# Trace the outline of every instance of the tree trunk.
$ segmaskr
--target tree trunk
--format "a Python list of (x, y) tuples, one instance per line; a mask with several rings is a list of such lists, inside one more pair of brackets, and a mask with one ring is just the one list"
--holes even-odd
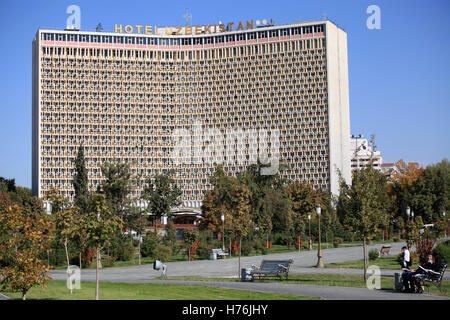
[(367, 253), (366, 240), (366, 236), (364, 236), (363, 239), (363, 245), (364, 261), (364, 282), (366, 282), (367, 263)]
[(141, 241), (139, 238), (138, 246), (138, 250), (139, 254), (138, 252), (139, 258), (139, 265), (141, 265), (141, 248), (140, 250), (141, 245)]
[[(66, 256), (67, 266), (67, 271), (69, 268), (69, 261), (68, 248), (67, 243), (68, 245), (68, 240), (69, 239), (65, 238), (64, 244)], [(72, 282), (70, 286), (71, 287), (70, 290), (71, 295), (72, 293)]]
[(22, 300), (26, 300), (26, 298), (27, 290), (23, 289), (22, 292)]
[(82, 254), (80, 250), (79, 255), (79, 265), (81, 271), (82, 268)]
[(239, 265), (238, 270), (239, 278), (241, 278), (241, 271), (240, 273), (241, 269), (241, 236), (239, 239), (239, 257), (238, 262), (239, 260), (238, 265)]
[(95, 299), (98, 300), (99, 300), (98, 290), (99, 290), (99, 257), (99, 249), (97, 246), (96, 251), (96, 284)]

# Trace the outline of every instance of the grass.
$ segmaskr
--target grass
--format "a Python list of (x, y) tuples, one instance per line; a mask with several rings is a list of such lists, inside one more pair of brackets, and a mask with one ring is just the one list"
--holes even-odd
[[(369, 265), (375, 265), (383, 269), (396, 269), (400, 270), (400, 265), (397, 261), (397, 256), (395, 255), (393, 256), (387, 256), (379, 258), (375, 260), (369, 260)], [(362, 269), (364, 264), (364, 259), (355, 260), (337, 263), (332, 263), (324, 265), (327, 268), (355, 268)], [(410, 268), (415, 269), (419, 266), (418, 265), (414, 265)]]
[[(101, 282), (99, 285), (99, 298), (102, 300), (315, 300), (319, 298), (297, 296), (288, 294), (264, 293), (194, 285), (185, 285), (147, 284), (113, 283), (107, 282)], [(71, 295), (66, 286), (66, 281), (51, 280), (47, 282), (47, 288), (37, 287), (31, 288), (27, 294), (27, 300), (91, 300), (95, 299), (95, 282), (82, 282), (79, 290), (74, 289)], [(2, 291), (3, 294), (13, 299), (21, 299), (21, 294), (12, 292)]]
[[(367, 288), (362, 276), (348, 275), (324, 274), (290, 274), (288, 280), (283, 280), (281, 281), (276, 278), (258, 279), (253, 280), (256, 282), (263, 282), (268, 283), (275, 282), (279, 282), (287, 284), (321, 285), (326, 286), (333, 286)], [(191, 277), (169, 277), (168, 280), (180, 280), (203, 281), (236, 282), (241, 280), (237, 278), (213, 278)], [(393, 277), (381, 277), (381, 289), (386, 290), (393, 290), (395, 287), (395, 281)], [(441, 295), (450, 297), (450, 281), (443, 281), (442, 284), (443, 288), (447, 289), (447, 294), (442, 294), (434, 287), (431, 288), (430, 292), (435, 295)]]

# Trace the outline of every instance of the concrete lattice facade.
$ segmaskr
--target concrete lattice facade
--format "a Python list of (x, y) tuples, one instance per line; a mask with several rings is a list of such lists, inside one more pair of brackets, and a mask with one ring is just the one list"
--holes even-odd
[[(337, 192), (338, 184), (336, 168), (340, 170), (346, 179), (350, 180), (350, 134), (348, 90), (347, 42), (346, 33), (328, 20), (198, 36), (152, 36), (98, 32), (39, 30), (33, 42), (33, 193), (42, 197), (52, 186), (57, 188), (70, 198), (73, 196), (72, 177), (74, 170), (72, 162), (80, 144), (84, 144), (89, 174), (89, 187), (94, 190), (102, 179), (100, 169), (102, 163), (116, 158), (131, 163), (132, 171), (149, 177), (161, 169), (175, 169), (177, 181), (183, 190), (184, 207), (199, 207), (205, 190), (209, 188), (208, 176), (214, 171), (214, 165), (200, 160), (195, 163), (176, 163), (171, 155), (176, 141), (173, 132), (179, 129), (192, 129), (193, 124), (200, 122), (204, 127), (214, 128), (223, 133), (231, 128), (279, 130), (279, 157), (289, 166), (282, 174), (292, 180), (311, 182), (315, 187)], [(237, 153), (225, 150), (217, 159), (224, 159), (225, 171), (234, 174), (245, 168), (252, 157), (248, 155), (239, 163), (230, 161)], [(241, 142), (250, 149), (257, 142), (251, 138)]]

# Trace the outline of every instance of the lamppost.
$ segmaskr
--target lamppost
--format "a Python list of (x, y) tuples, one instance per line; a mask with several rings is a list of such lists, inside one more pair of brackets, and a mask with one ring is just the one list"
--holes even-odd
[(411, 212), (410, 209), (409, 205), (406, 209), (406, 213), (408, 218), (407, 219), (409, 222), (410, 213)]
[(222, 247), (223, 252), (225, 252), (224, 241), (224, 222), (225, 218), (224, 214), (221, 215), (222, 227), (222, 235), (223, 249)]
[(309, 213), (308, 215), (309, 231), (309, 250), (312, 250), (312, 246), (311, 235), (311, 231), (310, 224), (311, 216)]
[[(411, 211), (409, 205), (406, 210), (407, 217), (408, 217), (406, 225), (406, 236), (407, 246), (409, 250), (409, 238), (410, 230), (410, 226), (409, 222), (410, 222)], [(413, 216), (413, 211), (412, 214)]]
[(447, 220), (445, 218), (446, 213), (444, 212), (442, 212), (442, 214), (444, 218), (445, 227), (444, 232), (444, 236), (447, 237), (447, 232), (446, 234), (448, 223), (447, 225)]
[(324, 267), (322, 258), (321, 243), (320, 224), (320, 220), (321, 210), (320, 206), (317, 206), (316, 208), (316, 212), (318, 216), (318, 229), (319, 233), (318, 250), (318, 261), (316, 267), (321, 268), (323, 268)]

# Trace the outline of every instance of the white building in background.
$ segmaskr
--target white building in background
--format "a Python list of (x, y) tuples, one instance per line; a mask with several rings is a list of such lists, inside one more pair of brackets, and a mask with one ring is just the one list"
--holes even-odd
[(353, 135), (350, 143), (351, 147), (351, 170), (358, 170), (366, 167), (370, 162), (372, 158), (373, 160), (372, 166), (376, 169), (382, 171), (382, 157), (380, 151), (374, 151), (372, 146), (368, 140), (362, 137), (353, 137)]
[[(284, 178), (312, 183), (315, 188), (338, 193), (339, 180), (336, 168), (341, 171), (346, 181), (351, 179), (349, 146), (350, 128), (347, 51), (347, 33), (330, 21), (316, 21), (197, 35), (151, 35), (122, 33), (121, 27), (118, 33), (39, 29), (33, 41), (33, 85), (32, 194), (43, 198), (52, 187), (58, 188), (63, 196), (73, 199), (74, 195), (72, 183), (74, 171), (73, 161), (80, 145), (84, 145), (90, 190), (95, 190), (102, 180), (101, 164), (117, 160), (131, 164), (132, 175), (153, 176), (158, 170), (175, 170), (175, 179), (182, 189), (183, 208), (200, 208), (205, 192), (210, 188), (209, 179), (216, 166), (204, 157), (189, 161), (177, 161), (188, 157), (173, 157), (178, 130), (194, 130), (199, 120), (204, 128), (217, 130), (216, 142), (229, 130), (236, 128), (243, 130), (279, 130), (279, 158), (288, 164), (288, 169), (282, 172)], [(238, 154), (237, 147), (256, 146), (256, 140), (238, 140), (235, 147), (234, 137), (229, 145), (219, 142), (217, 156), (228, 174), (237, 174), (251, 163), (253, 153)], [(361, 164), (367, 161), (361, 150)], [(143, 190), (134, 190), (136, 197)]]

